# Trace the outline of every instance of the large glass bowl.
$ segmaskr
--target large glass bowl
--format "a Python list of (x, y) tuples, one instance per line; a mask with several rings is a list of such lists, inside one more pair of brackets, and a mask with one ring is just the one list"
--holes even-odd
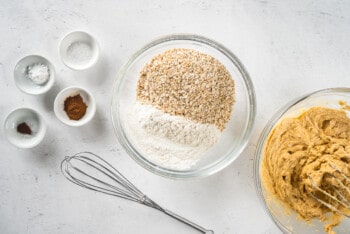
[[(248, 74), (242, 64), (234, 54), (220, 44), (216, 42), (201, 36), (184, 34), (186, 35), (173, 35), (167, 36), (157, 39), (146, 45), (134, 54), (131, 58), (120, 70), (114, 83), (112, 96), (111, 110), (112, 120), (117, 137), (119, 141), (127, 153), (140, 165), (152, 172), (165, 177), (180, 179), (207, 176), (219, 171), (227, 166), (238, 157), (247, 144), (251, 133), (255, 117), (256, 109), (255, 96), (253, 86)], [(177, 170), (166, 168), (149, 161), (147, 155), (143, 155), (141, 150), (137, 148), (133, 141), (133, 135), (129, 133), (125, 125), (125, 121), (129, 110), (136, 100), (136, 89), (140, 71), (153, 57), (169, 49), (175, 48), (187, 48), (196, 50), (210, 55), (217, 59), (227, 68), (235, 82), (235, 102), (230, 121), (223, 132), (219, 141), (207, 152), (203, 155), (198, 163), (188, 170)]]
[[(259, 139), (255, 153), (254, 164), (254, 178), (257, 192), (266, 211), (280, 229), (285, 233), (296, 233), (300, 234), (319, 233), (324, 233), (324, 225), (326, 224), (315, 219), (310, 224), (298, 218), (296, 212), (287, 208), (275, 197), (267, 191), (265, 189), (261, 180), (261, 169), (265, 144), (272, 129), (283, 119), (289, 117), (295, 117), (300, 115), (304, 111), (312, 107), (319, 106), (335, 109), (342, 109), (338, 101), (343, 101), (350, 104), (350, 88), (332, 88), (330, 89), (326, 89), (314, 92), (301, 97), (289, 103), (275, 113), (264, 128)], [(334, 229), (338, 234), (343, 233), (349, 233), (350, 227), (350, 219), (344, 218), (339, 226), (335, 227)], [(350, 116), (350, 111), (347, 111), (349, 118)]]

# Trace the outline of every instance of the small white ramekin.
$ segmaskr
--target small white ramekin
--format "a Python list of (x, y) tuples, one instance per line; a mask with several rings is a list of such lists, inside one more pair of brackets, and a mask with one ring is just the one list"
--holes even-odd
[[(4, 123), (4, 132), (7, 139), (11, 143), (17, 147), (22, 148), (30, 148), (34, 147), (40, 143), (43, 139), (45, 135), (46, 131), (46, 125), (43, 119), (40, 114), (32, 109), (28, 108), (20, 108), (11, 112), (6, 119)], [(17, 132), (17, 128), (19, 124), (23, 123), (23, 122), (27, 124), (30, 128), (33, 134), (24, 134)]]
[[(87, 123), (94, 117), (96, 110), (96, 105), (95, 100), (92, 94), (87, 90), (83, 88), (75, 86), (71, 86), (73, 87), (68, 87), (59, 92), (55, 99), (54, 104), (54, 111), (57, 118), (65, 124), (70, 126), (74, 126), (76, 127), (81, 126)], [(81, 119), (77, 120), (73, 120), (69, 118), (67, 114), (64, 110), (64, 103), (65, 101), (68, 97), (77, 95), (80, 94), (84, 102), (87, 106), (87, 109), (85, 114)]]
[[(36, 95), (46, 93), (53, 86), (55, 78), (55, 71), (54, 67), (50, 61), (43, 57), (38, 55), (30, 55), (25, 57), (18, 61), (14, 69), (14, 78), (16, 86), (22, 91), (28, 94)], [(43, 85), (35, 84), (27, 75), (28, 66), (32, 66), (34, 64), (43, 64), (47, 66), (48, 66), (49, 72), (49, 78)]]
[[(75, 31), (68, 34), (64, 37), (60, 43), (59, 48), (59, 53), (64, 64), (68, 67), (74, 70), (83, 70), (88, 68), (92, 66), (97, 62), (99, 55), (99, 46), (96, 40), (89, 34), (85, 32), (79, 31)], [(80, 47), (81, 51), (75, 51), (77, 48), (74, 49), (75, 46)], [(82, 49), (89, 49), (87, 51)]]

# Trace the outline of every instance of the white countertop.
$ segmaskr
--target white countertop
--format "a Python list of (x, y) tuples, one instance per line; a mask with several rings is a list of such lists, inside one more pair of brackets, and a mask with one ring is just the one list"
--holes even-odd
[[(275, 111), (294, 98), (312, 91), (330, 87), (349, 86), (350, 82), (350, 1), (265, 1), (246, 0), (190, 1), (186, 0), (170, 1), (100, 1), (37, 1), (1, 0), (0, 5), (0, 120), (1, 126), (10, 110), (21, 107), (30, 107), (40, 112), (48, 124), (47, 136), (40, 145), (32, 149), (18, 149), (7, 142), (2, 129), (0, 136), (1, 159), (0, 164), (0, 233), (195, 233), (192, 229), (153, 209), (123, 200), (86, 190), (70, 183), (60, 174), (59, 164), (65, 155), (71, 155), (80, 151), (91, 151), (101, 155), (110, 161), (146, 194), (165, 207), (219, 233), (281, 233), (263, 209), (255, 190), (253, 175), (253, 160), (255, 147), (261, 130)], [(239, 158), (224, 170), (207, 178), (191, 181), (174, 181), (154, 175), (137, 165), (124, 151), (116, 139), (111, 122), (110, 113), (111, 86), (119, 68), (140, 47), (157, 37), (173, 33), (195, 33), (211, 38), (223, 44), (238, 56), (247, 69), (255, 86), (258, 106), (255, 126), (249, 145)], [(53, 102), (56, 94), (62, 89), (72, 85), (81, 85), (92, 92), (97, 102), (97, 114), (92, 122), (80, 128), (69, 127), (60, 122), (53, 113)], [(57, 74), (55, 85), (48, 93), (40, 96), (30, 96), (19, 91), (13, 82), (13, 69), (16, 61), (28, 54), (38, 54), (48, 58), (55, 65)], [(101, 48), (101, 60), (92, 68), (85, 71), (74, 71), (64, 66), (59, 57), (58, 46), (60, 40), (68, 31), (83, 30), (89, 32), (97, 38)]]

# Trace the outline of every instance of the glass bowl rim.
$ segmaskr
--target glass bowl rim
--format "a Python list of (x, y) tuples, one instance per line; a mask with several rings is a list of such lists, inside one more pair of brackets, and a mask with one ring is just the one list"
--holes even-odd
[[(248, 143), (253, 129), (256, 112), (256, 101), (254, 87), (249, 75), (245, 68), (238, 58), (229, 50), (219, 43), (203, 36), (192, 34), (170, 34), (172, 35), (163, 36), (156, 39), (147, 44), (133, 54), (121, 67), (114, 82), (112, 89), (115, 92), (112, 94), (111, 111), (112, 122), (116, 136), (123, 148), (131, 158), (144, 168), (153, 173), (167, 178), (176, 179), (184, 179), (205, 177), (213, 174), (223, 169), (233, 162), (242, 152)], [(118, 115), (119, 111), (119, 105), (117, 100), (120, 87), (122, 83), (124, 74), (138, 57), (150, 49), (161, 44), (175, 41), (181, 41), (196, 42), (210, 47), (224, 55), (237, 69), (241, 75), (248, 98), (248, 123), (241, 141), (235, 149), (237, 154), (232, 154), (233, 149), (222, 159), (209, 167), (208, 166), (194, 170), (183, 171), (168, 169), (160, 167), (141, 156), (139, 156), (137, 152), (129, 142), (122, 129)]]
[(273, 215), (267, 205), (263, 191), (262, 182), (260, 176), (260, 170), (262, 155), (264, 148), (265, 143), (268, 136), (271, 131), (276, 124), (287, 111), (294, 106), (311, 97), (315, 95), (335, 92), (339, 92), (350, 93), (350, 88), (344, 87), (336, 87), (332, 88), (328, 88), (315, 91), (309, 93), (298, 97), (288, 102), (275, 112), (265, 125), (258, 139), (254, 155), (253, 175), (254, 179), (255, 189), (260, 201), (263, 205), (264, 210), (282, 232), (287, 233), (291, 233), (279, 220), (275, 219)]

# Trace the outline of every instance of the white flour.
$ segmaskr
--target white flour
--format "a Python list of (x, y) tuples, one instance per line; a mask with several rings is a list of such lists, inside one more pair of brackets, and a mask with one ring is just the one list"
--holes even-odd
[(174, 169), (183, 170), (188, 169), (195, 164), (199, 160), (201, 155), (216, 143), (221, 135), (221, 131), (214, 125), (196, 123), (180, 116), (172, 116), (161, 111), (150, 105), (143, 105), (137, 102), (133, 106), (127, 116), (126, 126), (130, 132), (130, 136), (134, 143), (141, 152), (145, 153), (150, 160), (165, 167)]

